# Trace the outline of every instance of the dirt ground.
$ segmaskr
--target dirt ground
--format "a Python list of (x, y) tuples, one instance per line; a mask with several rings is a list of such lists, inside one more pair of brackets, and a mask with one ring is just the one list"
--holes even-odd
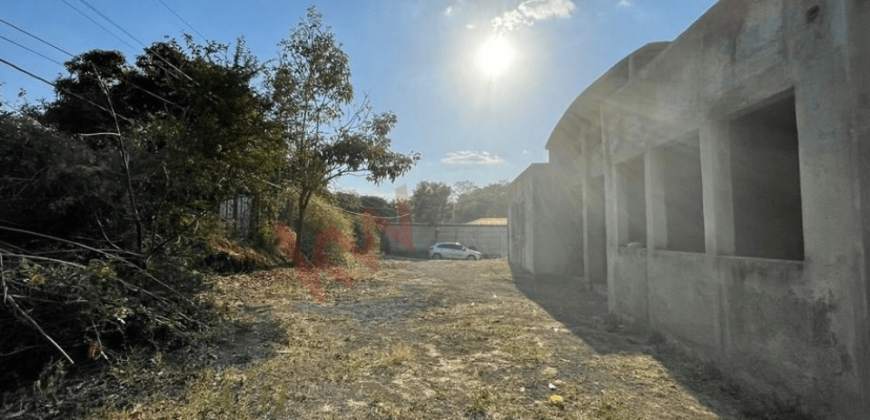
[[(664, 342), (660, 336), (621, 325), (606, 316), (606, 301), (598, 295), (561, 286), (546, 289), (525, 278), (514, 279), (505, 260), (465, 261), (431, 261), (389, 260), (380, 262), (380, 270), (350, 287), (323, 278), (326, 301), (318, 303), (289, 269), (213, 278), (215, 289), (206, 296), (229, 314), (229, 322), (200, 345), (162, 354), (141, 355), (87, 380), (63, 382), (63, 390), (41, 391), (32, 405), (5, 395), (0, 415), (6, 418), (44, 418), (76, 412), (87, 418), (136, 419), (558, 419), (760, 419), (793, 418), (793, 414), (733, 385), (712, 367), (692, 362)], [(53, 379), (46, 376), (42, 388)]]

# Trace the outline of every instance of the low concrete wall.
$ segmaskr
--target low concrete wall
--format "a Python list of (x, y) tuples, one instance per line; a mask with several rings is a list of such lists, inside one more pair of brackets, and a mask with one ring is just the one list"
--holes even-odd
[(644, 324), (648, 323), (648, 296), (646, 288), (647, 278), (647, 249), (632, 249), (621, 247), (613, 258), (613, 266), (610, 270), (612, 274), (611, 281), (608, 287), (609, 304), (612, 312)]
[(796, 395), (803, 395), (802, 405), (812, 407), (830, 407), (842, 393), (842, 375), (855, 367), (846, 348), (831, 328), (831, 316), (836, 309), (831, 296), (815, 296), (808, 289), (803, 263), (771, 260), (720, 257), (719, 262), (719, 281), (724, 291), (725, 318), (721, 320), (725, 333), (724, 347), (726, 363), (740, 379), (768, 392), (786, 398)]
[[(696, 357), (715, 362), (733, 377), (759, 390), (799, 405), (810, 411), (827, 412), (844, 391), (842, 376), (854, 367), (848, 349), (832, 327), (832, 318), (837, 309), (833, 296), (817, 295), (812, 291), (802, 262), (724, 256), (655, 250), (619, 248), (617, 256), (613, 259), (610, 309), (623, 316), (649, 325)], [(796, 395), (802, 396), (800, 400), (793, 400)]]
[(406, 249), (393, 238), (389, 238), (390, 253), (425, 253), (431, 245), (437, 242), (459, 242), (466, 246), (475, 248), (480, 252), (490, 257), (505, 257), (508, 253), (508, 247), (507, 226), (486, 225), (443, 224), (437, 225), (411, 224), (410, 229), (413, 245), (413, 249)]
[(704, 254), (656, 250), (648, 261), (647, 282), (650, 324), (655, 329), (669, 336), (677, 337), (690, 349), (693, 354), (710, 356), (720, 354), (720, 343), (717, 312), (719, 296), (718, 280), (715, 270), (711, 270)]

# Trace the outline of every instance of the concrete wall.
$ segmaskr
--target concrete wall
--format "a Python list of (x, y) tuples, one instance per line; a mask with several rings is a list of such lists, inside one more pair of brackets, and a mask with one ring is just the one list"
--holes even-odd
[(469, 247), (474, 247), (488, 257), (506, 257), (508, 253), (508, 226), (488, 225), (444, 224), (439, 225), (411, 224), (410, 229), (413, 246), (411, 250), (404, 249), (395, 239), (389, 237), (391, 253), (410, 252), (426, 252), (429, 247), (437, 242), (458, 242)]
[(511, 213), (509, 218), (511, 248), (510, 261), (515, 267), (536, 275), (556, 275), (572, 277), (582, 277), (584, 271), (583, 248), (583, 222), (581, 210), (579, 177), (574, 173), (563, 170), (560, 166), (569, 164), (565, 161), (561, 164), (533, 164), (510, 185), (508, 190)]
[[(580, 150), (577, 159), (559, 159), (558, 166), (580, 178), (581, 218), (587, 227), (577, 250), (583, 253), (585, 276), (606, 276), (610, 311), (653, 327), (700, 358), (711, 360), (745, 384), (778, 396), (824, 418), (864, 418), (870, 410), (870, 326), (868, 322), (870, 251), (870, 40), (870, 4), (862, 0), (722, 0), (673, 42), (641, 49), (623, 60), (576, 99), (553, 131), (547, 146), (552, 151)], [(537, 236), (523, 245), (523, 264), (541, 245)], [(517, 179), (517, 196), (528, 196), (533, 182)], [(674, 149), (689, 140), (691, 154)], [(602, 199), (605, 239), (600, 237)], [(567, 217), (560, 209), (550, 213)]]
[(509, 244), (509, 262), (512, 268), (534, 274), (534, 241), (533, 206), (534, 164), (528, 168), (508, 186), (509, 218), (508, 238)]
[[(850, 60), (845, 35), (849, 26), (848, 1), (824, 2), (813, 20), (807, 12), (816, 2), (746, 1), (721, 1), (615, 94), (602, 107), (609, 169), (617, 195), (621, 188), (638, 195), (621, 181), (620, 164), (646, 155), (647, 241), (646, 274), (616, 248), (612, 260), (613, 311), (637, 318), (637, 310), (626, 309), (623, 301), (642, 302), (645, 293), (649, 324), (703, 357), (716, 361), (752, 386), (798, 401), (809, 411), (855, 417), (867, 407), (866, 379), (860, 373), (869, 356), (859, 352), (859, 336), (865, 335), (866, 314), (853, 312), (859, 304), (850, 290), (867, 281), (861, 274), (861, 221), (856, 202), (856, 179), (851, 154), (857, 138), (852, 136), (851, 84), (846, 76)], [(659, 173), (664, 169), (656, 154), (694, 130), (698, 130), (703, 151), (705, 246), (704, 253), (666, 253), (669, 216)], [(617, 196), (614, 213), (617, 243), (625, 243), (624, 207)], [(779, 145), (792, 139), (798, 142), (793, 152)], [(781, 259), (758, 260), (737, 256)]]

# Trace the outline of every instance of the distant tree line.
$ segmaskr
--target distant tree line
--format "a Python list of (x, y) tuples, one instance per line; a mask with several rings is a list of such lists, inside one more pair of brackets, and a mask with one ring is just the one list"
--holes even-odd
[[(413, 222), (430, 224), (445, 223), (466, 223), (482, 218), (506, 218), (508, 213), (507, 189), (509, 184), (506, 180), (479, 187), (470, 181), (457, 182), (452, 186), (444, 182), (424, 181), (417, 184), (410, 199), (410, 207)], [(390, 201), (376, 196), (361, 196), (346, 192), (336, 193), (336, 203), (347, 211), (358, 212), (367, 207), (383, 217), (395, 217), (397, 206), (395, 200)]]

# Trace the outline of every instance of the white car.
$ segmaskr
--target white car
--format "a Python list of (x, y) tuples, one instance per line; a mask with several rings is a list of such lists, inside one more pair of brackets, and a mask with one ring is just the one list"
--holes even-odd
[(437, 243), (430, 247), (428, 253), (430, 259), (455, 259), (478, 260), (483, 259), (483, 254), (477, 251), (468, 248), (459, 243), (446, 243)]

